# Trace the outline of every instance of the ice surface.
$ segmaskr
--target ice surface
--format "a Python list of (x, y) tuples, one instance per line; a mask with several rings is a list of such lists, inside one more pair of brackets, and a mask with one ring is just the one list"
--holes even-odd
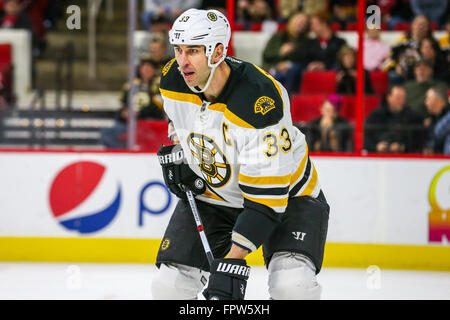
[[(0, 263), (0, 300), (7, 300), (24, 299), (28, 300), (39, 299), (79, 300), (77, 299), (98, 300), (118, 299), (123, 300), (145, 300), (152, 299), (150, 288), (151, 280), (157, 269), (154, 265), (146, 264), (102, 264), (80, 263)], [(318, 276), (319, 281), (323, 288), (322, 299), (337, 299), (352, 300), (365, 299), (369, 300), (376, 299), (450, 299), (450, 272), (412, 271), (376, 269), (354, 269), (324, 268)], [(254, 300), (265, 300), (269, 298), (267, 290), (267, 272), (265, 267), (253, 267), (248, 285), (246, 298)]]

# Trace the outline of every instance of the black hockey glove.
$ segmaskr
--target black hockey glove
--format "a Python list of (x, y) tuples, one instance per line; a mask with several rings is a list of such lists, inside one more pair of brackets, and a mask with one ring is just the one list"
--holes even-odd
[(207, 188), (203, 179), (199, 177), (190, 169), (188, 164), (184, 160), (184, 154), (181, 145), (177, 144), (168, 146), (161, 145), (161, 146), (157, 153), (159, 161), (162, 167), (163, 175), (166, 186), (170, 189), (170, 191), (180, 198), (185, 199), (187, 198), (185, 192), (190, 189), (195, 195), (204, 193)]
[(211, 274), (209, 280), (207, 288), (203, 292), (203, 294), (207, 300), (244, 300), (245, 293), (250, 270), (250, 267), (248, 267), (245, 260), (241, 259), (215, 259), (212, 264), (210, 270)]

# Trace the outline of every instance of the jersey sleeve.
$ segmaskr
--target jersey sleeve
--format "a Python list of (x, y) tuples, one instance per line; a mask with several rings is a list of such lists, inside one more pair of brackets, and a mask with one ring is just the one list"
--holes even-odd
[(236, 244), (250, 251), (254, 251), (261, 245), (278, 223), (288, 204), (289, 192), (294, 164), (292, 135), (291, 128), (278, 124), (266, 128), (253, 130), (242, 135), (248, 137), (243, 143), (238, 159), (240, 166), (238, 181), (241, 192), (244, 199), (244, 209), (233, 228), (232, 241)]

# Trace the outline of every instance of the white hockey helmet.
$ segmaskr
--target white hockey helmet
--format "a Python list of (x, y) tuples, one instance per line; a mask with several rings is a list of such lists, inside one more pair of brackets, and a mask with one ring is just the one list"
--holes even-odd
[[(169, 40), (172, 45), (201, 45), (205, 46), (205, 53), (208, 59), (208, 66), (211, 68), (215, 68), (225, 59), (231, 35), (230, 25), (226, 17), (220, 12), (216, 10), (211, 10), (189, 9), (180, 15), (175, 21), (169, 33)], [(224, 45), (224, 52), (220, 60), (214, 64), (212, 64), (212, 55), (218, 43)]]

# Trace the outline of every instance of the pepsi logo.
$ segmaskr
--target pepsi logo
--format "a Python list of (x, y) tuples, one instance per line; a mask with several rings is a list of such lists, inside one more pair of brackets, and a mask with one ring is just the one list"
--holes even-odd
[(104, 165), (90, 161), (78, 161), (67, 166), (60, 170), (52, 181), (49, 193), (49, 201), (51, 212), (56, 220), (65, 228), (70, 231), (74, 231), (84, 234), (92, 233), (100, 230), (110, 224), (118, 213), (121, 201), (121, 187), (119, 183), (111, 174)]

